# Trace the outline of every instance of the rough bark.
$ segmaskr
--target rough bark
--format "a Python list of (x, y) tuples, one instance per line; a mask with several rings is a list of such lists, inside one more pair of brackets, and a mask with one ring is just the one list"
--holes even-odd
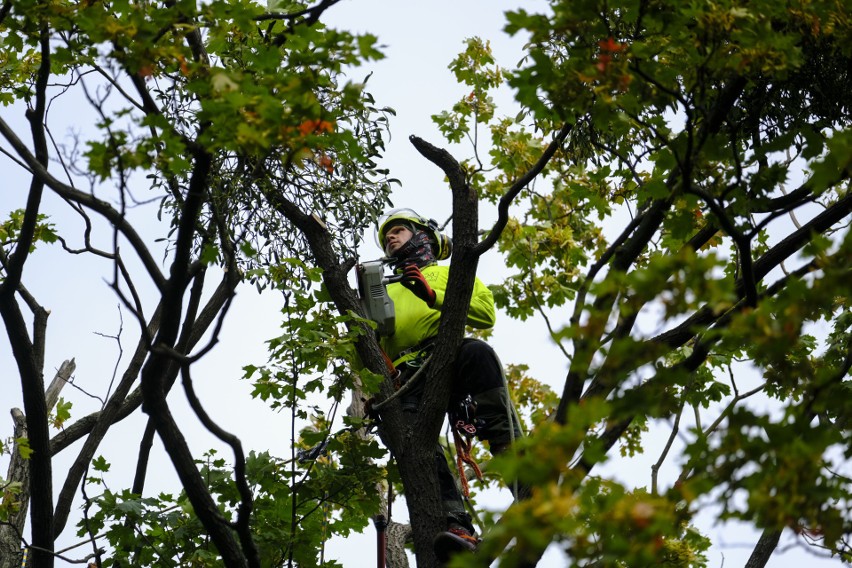
[(744, 568), (764, 568), (767, 564), (770, 557), (776, 548), (780, 539), (781, 531), (777, 530), (765, 529), (747, 562)]
[[(437, 562), (430, 542), (438, 531), (443, 530), (445, 521), (437, 498), (438, 492), (434, 471), (432, 452), (447, 404), (450, 390), (450, 370), (463, 336), (468, 308), (480, 256), (495, 244), (508, 219), (508, 206), (514, 198), (541, 170), (552, 157), (570, 131), (567, 125), (557, 135), (527, 176), (520, 178), (500, 203), (500, 217), (485, 241), (478, 242), (478, 199), (468, 182), (464, 169), (449, 153), (415, 136), (410, 136), (410, 141), (423, 156), (441, 169), (447, 177), (452, 193), (454, 252), (452, 257), (442, 318), (426, 378), (421, 411), (410, 425), (395, 422), (400, 419), (389, 412), (380, 431), (385, 442), (395, 455), (406, 491), (406, 498), (411, 519), (418, 566), (436, 566)], [(403, 440), (393, 437), (394, 432), (405, 432)]]
[[(21, 491), (16, 497), (20, 504), (18, 512), (10, 516), (7, 524), (0, 524), (0, 568), (19, 568), (21, 564), (21, 547), (22, 537), (28, 506), (29, 497), (28, 482), (28, 461), (20, 457), (17, 443), (13, 446), (11, 458), (6, 479), (8, 483), (21, 483)], [(14, 436), (16, 440), (27, 437), (25, 417), (22, 411), (14, 407), (11, 411), (14, 424)]]
[(412, 534), (411, 525), (398, 523), (391, 521), (388, 526), (387, 531), (387, 545), (386, 568), (409, 568), (408, 558), (404, 547), (405, 543), (411, 539)]
[[(449, 394), (449, 369), (462, 337), (471, 292), (475, 276), (477, 255), (469, 254), (477, 239), (477, 203), (464, 178), (464, 172), (448, 154), (412, 136), (412, 143), (431, 161), (438, 160), (442, 168), (451, 170), (450, 178), (454, 202), (454, 252), (442, 325), (432, 358), (424, 400), (427, 408), (408, 424), (396, 400), (383, 409), (379, 436), (397, 460), (405, 487), (409, 511), (417, 511), (411, 516), (418, 567), (438, 566), (430, 543), (437, 531), (445, 529), (434, 465), (434, 441), (438, 436)], [(330, 235), (322, 222), (279, 194), (268, 195), (273, 206), (306, 236), (317, 265), (323, 270), (324, 282), (340, 313), (354, 312), (363, 315), (361, 307), (348, 281), (347, 274), (352, 267), (351, 263), (341, 262), (334, 251)], [(367, 332), (356, 345), (360, 359), (371, 371), (388, 375), (384, 359), (375, 339)], [(380, 388), (379, 399), (384, 400), (394, 392), (392, 382), (388, 380)]]
[(406, 491), (406, 500), (412, 525), (417, 565), (426, 567), (439, 565), (431, 541), (438, 532), (446, 529), (446, 520), (441, 509), (438, 484), (434, 464), (434, 447), (438, 437), (450, 396), (451, 368), (463, 336), (480, 254), (474, 251), (478, 241), (478, 199), (469, 184), (463, 168), (449, 153), (415, 136), (410, 136), (410, 141), (423, 156), (441, 169), (447, 176), (452, 196), (454, 252), (451, 258), (446, 295), (436, 341), (427, 371), (420, 411), (403, 429), (405, 436), (400, 445), (391, 449), (395, 455)]
[[(13, 447), (8, 472), (6, 477), (7, 483), (20, 483), (21, 489), (17, 497), (20, 507), (18, 511), (9, 519), (8, 523), (0, 524), (0, 568), (19, 568), (21, 564), (21, 547), (24, 528), (29, 505), (30, 493), (30, 475), (29, 460), (21, 458), (17, 442)], [(45, 393), (45, 399), (48, 412), (56, 405), (61, 391), (64, 386), (68, 382), (76, 367), (75, 361), (73, 359), (64, 361)], [(27, 438), (26, 416), (19, 408), (12, 408), (11, 413), (14, 424), (14, 439)]]

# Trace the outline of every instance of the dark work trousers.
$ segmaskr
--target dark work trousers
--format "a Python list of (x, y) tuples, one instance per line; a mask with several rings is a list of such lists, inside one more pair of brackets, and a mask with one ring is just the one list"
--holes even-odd
[[(476, 403), (476, 418), (482, 421), (482, 427), (478, 428), (477, 436), (480, 440), (488, 441), (491, 448), (505, 448), (513, 439), (521, 437), (521, 431), (509, 398), (500, 361), (491, 347), (482, 340), (466, 338), (461, 345), (452, 370), (452, 393), (448, 410), (452, 411), (469, 394)], [(442, 503), (449, 523), (458, 523), (473, 532), (471, 517), (466, 511), (457, 482), (447, 463), (442, 445), (436, 444), (435, 462), (441, 493)], [(419, 377), (418, 384), (403, 396), (402, 402), (405, 412), (419, 412), (423, 386)], [(400, 365), (401, 379), (403, 383), (412, 377), (420, 365), (416, 362)]]

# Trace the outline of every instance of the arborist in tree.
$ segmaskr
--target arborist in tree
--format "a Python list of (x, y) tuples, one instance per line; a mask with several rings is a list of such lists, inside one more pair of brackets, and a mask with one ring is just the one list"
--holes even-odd
[[(394, 334), (381, 338), (381, 345), (399, 371), (401, 385), (411, 379), (428, 358), (437, 333), (447, 287), (449, 268), (436, 263), (450, 256), (452, 247), (450, 239), (439, 231), (436, 221), (424, 219), (411, 209), (393, 210), (381, 220), (378, 231), (378, 240), (393, 268), (403, 279), (387, 286), (387, 293), (394, 302), (396, 319)], [(492, 348), (484, 341), (466, 337), (460, 346), (452, 371), (452, 391), (449, 408), (451, 427), (467, 434), (468, 445), (472, 434), (487, 442), (493, 456), (505, 451), (515, 439), (521, 437), (521, 429), (509, 397), (502, 365)], [(456, 551), (475, 550), (478, 542), (470, 515), (466, 511), (458, 485), (448, 466), (441, 446), (437, 445), (435, 460), (441, 491), (442, 504), (447, 517), (447, 530), (435, 536), (435, 550), (440, 560), (445, 561)], [(495, 322), (495, 308), (492, 292), (476, 277), (466, 324), (479, 329), (492, 328)], [(418, 380), (401, 398), (404, 412), (419, 412), (423, 382)], [(461, 447), (457, 436), (456, 445), (460, 455), (470, 449)], [(463, 486), (466, 492), (466, 481), (462, 470)]]

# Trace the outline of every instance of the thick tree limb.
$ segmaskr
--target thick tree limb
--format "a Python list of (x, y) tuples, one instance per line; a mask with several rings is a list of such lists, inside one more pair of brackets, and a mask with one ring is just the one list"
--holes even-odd
[(454, 251), (451, 260), (446, 293), (436, 341), (425, 381), (421, 412), (417, 414), (408, 432), (407, 448), (419, 452), (417, 460), (398, 460), (401, 471), (407, 471), (406, 489), (413, 486), (407, 481), (423, 477), (424, 472), (416, 469), (425, 467), (429, 475), (427, 488), (435, 494), (406, 493), (406, 499), (412, 511), (434, 511), (439, 514), (425, 518), (412, 518), (418, 565), (431, 566), (436, 562), (430, 541), (439, 530), (444, 530), (444, 520), (437, 502), (438, 498), (437, 481), (435, 473), (433, 452), (448, 404), (451, 390), (451, 368), (462, 341), (480, 254), (475, 252), (478, 236), (478, 199), (471, 187), (461, 166), (449, 153), (415, 136), (408, 138), (421, 154), (443, 170), (449, 181), (452, 194)]
[(761, 535), (757, 543), (744, 568), (765, 568), (771, 555), (777, 547), (782, 531), (778, 530), (765, 529)]
[[(575, 340), (574, 356), (571, 362), (561, 397), (554, 416), (557, 423), (565, 424), (569, 407), (579, 401), (588, 375), (588, 370), (594, 356), (600, 345), (600, 339), (616, 299), (616, 294), (609, 294), (596, 299), (587, 327), (588, 332), (582, 337)], [(666, 213), (671, 206), (671, 198), (653, 201), (644, 211), (641, 219), (630, 238), (626, 239), (623, 245), (614, 250), (611, 270), (625, 272), (635, 261), (662, 223)], [(575, 312), (576, 318), (580, 312)]]
[(251, 565), (255, 563), (259, 566), (259, 554), (256, 546), (252, 539), (251, 532), (249, 526), (253, 504), (252, 493), (245, 475), (245, 455), (238, 437), (225, 430), (215, 423), (203, 407), (195, 392), (188, 365), (184, 365), (181, 370), (182, 382), (186, 396), (192, 409), (205, 427), (219, 439), (229, 445), (234, 453), (235, 480), (240, 499), (240, 503), (237, 510), (237, 519), (234, 524), (234, 528), (239, 536), (242, 547)]
[(748, 83), (747, 77), (736, 75), (728, 83), (721, 88), (718, 98), (706, 118), (706, 122), (700, 135), (702, 142), (710, 135), (719, 132), (726, 119), (729, 117), (731, 110), (736, 102), (742, 95)]
[(411, 526), (407, 524), (403, 524), (391, 521), (388, 526), (387, 531), (387, 555), (386, 562), (387, 568), (409, 568), (408, 558), (404, 547), (405, 543), (411, 540), (412, 534)]
[[(90, 414), (77, 420), (62, 431), (56, 434), (50, 441), (50, 451), (51, 455), (55, 455), (67, 448), (91, 432), (103, 415), (103, 411), (99, 411)], [(112, 424), (119, 422), (131, 414), (140, 406), (142, 401), (141, 390), (137, 388), (127, 396), (112, 419)]]
[[(0, 314), (4, 322), (20, 377), (30, 446), (33, 451), (30, 461), (31, 511), (32, 544), (46, 551), (52, 550), (53, 538), (53, 497), (51, 457), (49, 451), (48, 410), (45, 399), (43, 369), (36, 366), (36, 351), (28, 335), (27, 326), (14, 294), (14, 288), (0, 290)], [(40, 551), (33, 553), (35, 558), (49, 568), (53, 566), (53, 556), (47, 552)]]
[(410, 135), (409, 140), (422, 156), (440, 168), (447, 177), (454, 195), (456, 191), (466, 192), (470, 191), (466, 174), (460, 163), (447, 151), (432, 144), (416, 136)]
[[(53, 549), (52, 465), (49, 451), (48, 410), (45, 399), (43, 376), (43, 327), (46, 314), (42, 309), (35, 310), (34, 341), (30, 339), (25, 321), (17, 302), (16, 295), (26, 261), (34, 243), (44, 185), (43, 180), (34, 175), (31, 180), (23, 220), (14, 250), (6, 262), (4, 279), (0, 286), (0, 315), (4, 321), (20, 377), (30, 446), (33, 451), (30, 461), (31, 519), (32, 545), (39, 548), (33, 552), (33, 562), (40, 568), (52, 568), (54, 560), (50, 553)], [(41, 60), (36, 74), (34, 104), (26, 113), (30, 126), (35, 154), (26, 153), (38, 168), (45, 168), (49, 158), (43, 122), (47, 103), (46, 94), (51, 64), (50, 33), (44, 20), (38, 23)]]
[(823, 233), (842, 220), (852, 212), (852, 193), (848, 193), (830, 206), (769, 250), (754, 263), (754, 276), (756, 281), (760, 281), (772, 270), (799, 250), (816, 235)]
[[(29, 473), (28, 460), (22, 459), (17, 441), (13, 446), (6, 479), (7, 484), (20, 483), (20, 491), (16, 496), (20, 509), (9, 517), (8, 522), (0, 523), (0, 568), (21, 568), (21, 545), (29, 500)], [(26, 419), (22, 411), (14, 407), (11, 411), (14, 426), (13, 435), (15, 440), (27, 437)], [(6, 486), (0, 488), (5, 491)]]
[(212, 159), (206, 152), (196, 149), (192, 156), (194, 165), (179, 221), (169, 279), (162, 288), (162, 319), (153, 344), (151, 354), (141, 371), (141, 389), (143, 400), (143, 410), (150, 416), (179, 477), (196, 514), (228, 567), (258, 566), (259, 562), (256, 556), (246, 558), (246, 553), (237, 542), (231, 529), (212, 497), (194, 462), (194, 458), (183, 435), (172, 414), (165, 398), (170, 371), (177, 362), (175, 356), (183, 310), (182, 308), (199, 216), (205, 200)]

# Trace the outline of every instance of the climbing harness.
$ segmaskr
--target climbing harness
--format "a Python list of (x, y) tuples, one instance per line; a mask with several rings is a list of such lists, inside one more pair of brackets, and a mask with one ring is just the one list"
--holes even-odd
[[(396, 354), (394, 359), (397, 360), (409, 354), (417, 352), (423, 352), (428, 353), (431, 349), (437, 338), (433, 336), (424, 340), (416, 345), (407, 349), (402, 350)], [(423, 359), (422, 355), (420, 358)]]
[[(380, 402), (368, 401), (369, 409), (371, 413), (371, 419), (374, 415), (377, 417), (379, 412), (391, 401), (403, 395), (412, 389), (418, 380), (426, 374), (424, 372), (427, 367), (431, 357), (426, 357), (420, 365), (416, 372), (391, 395)], [(396, 371), (397, 375), (397, 379), (400, 371)]]

